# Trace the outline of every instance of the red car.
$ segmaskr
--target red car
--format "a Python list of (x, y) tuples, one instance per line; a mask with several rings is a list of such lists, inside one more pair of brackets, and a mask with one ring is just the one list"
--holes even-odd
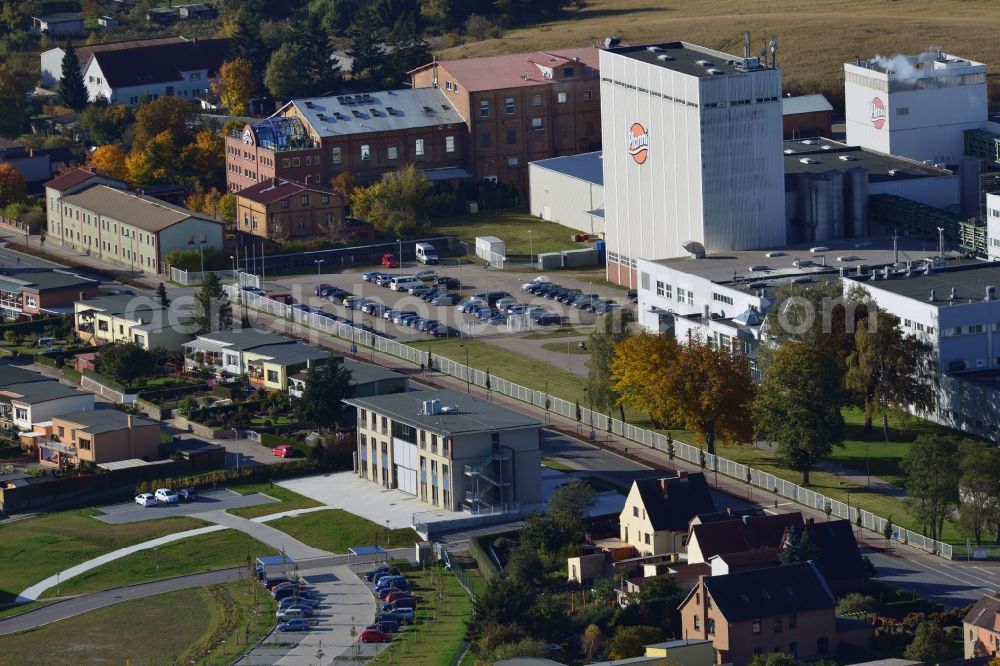
[(297, 453), (296, 449), (290, 445), (286, 444), (283, 444), (276, 447), (272, 448), (272, 455), (285, 458), (295, 457)]
[(389, 643), (391, 640), (390, 636), (377, 629), (365, 629), (360, 635), (360, 641), (364, 643)]
[(381, 263), (383, 266), (391, 268), (398, 267), (399, 263), (397, 259), (393, 253), (387, 253), (382, 256)]
[(394, 602), (399, 599), (408, 598), (412, 598), (412, 593), (407, 591), (395, 590), (385, 596), (383, 600), (388, 603)]

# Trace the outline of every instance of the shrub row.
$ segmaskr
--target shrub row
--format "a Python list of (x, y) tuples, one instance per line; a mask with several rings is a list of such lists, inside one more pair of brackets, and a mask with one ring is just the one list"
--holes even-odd
[(469, 541), (469, 554), (476, 562), (480, 572), (488, 583), (496, 578), (501, 576), (501, 573), (497, 568), (492, 559), (482, 546), (478, 538), (473, 537)]
[(305, 459), (271, 465), (262, 465), (238, 469), (219, 470), (198, 475), (153, 480), (137, 484), (135, 493), (154, 492), (157, 488), (175, 488), (193, 487), (203, 489), (220, 485), (246, 483), (258, 483), (274, 480), (321, 473), (333, 470), (332, 466), (319, 461)]

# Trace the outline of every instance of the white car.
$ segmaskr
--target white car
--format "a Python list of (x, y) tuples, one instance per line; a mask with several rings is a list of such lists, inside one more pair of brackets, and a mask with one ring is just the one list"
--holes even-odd
[(161, 488), (156, 490), (154, 496), (156, 501), (168, 504), (177, 503), (179, 502), (179, 494), (174, 490), (166, 488)]
[(135, 503), (145, 507), (154, 506), (158, 503), (156, 497), (151, 493), (141, 493), (135, 497)]
[(530, 281), (521, 285), (522, 290), (527, 290), (529, 287), (551, 282), (550, 277), (542, 275), (544, 276), (538, 276)]

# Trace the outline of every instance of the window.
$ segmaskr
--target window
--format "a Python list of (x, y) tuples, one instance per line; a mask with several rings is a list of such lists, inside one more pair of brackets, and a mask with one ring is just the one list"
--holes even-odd
[(308, 155), (305, 158), (305, 164), (311, 166), (312, 164), (312, 156)]
[(566, 77), (572, 77), (574, 73), (574, 68), (572, 67), (564, 67), (563, 70), (563, 76)]
[(519, 166), (519, 157), (515, 156), (507, 157), (507, 164), (509, 168), (515, 168)]
[(59, 437), (64, 437), (65, 435), (65, 429), (62, 425), (57, 427)]
[(446, 153), (451, 153), (455, 152), (455, 140), (454, 136), (445, 136), (445, 147)]
[(370, 160), (370, 144), (361, 144), (361, 160), (366, 161)]
[(415, 155), (420, 156), (424, 156), (424, 139), (415, 139)]
[(285, 199), (281, 201), (281, 208), (284, 209), (288, 209), (289, 207), (289, 203), (288, 199)]
[(531, 125), (533, 130), (538, 131), (543, 130), (543, 120), (541, 117), (531, 118)]
[(542, 96), (539, 94), (533, 94), (531, 103), (533, 107), (538, 107), (542, 105)]
[(506, 142), (508, 145), (516, 143), (517, 137), (516, 128), (509, 127), (506, 131)]
[(342, 151), (341, 147), (333, 147), (331, 150), (331, 159), (334, 164), (338, 164), (342, 163)]
[(322, 195), (321, 198), (321, 203), (324, 204), (328, 204), (329, 202), (329, 195)]
[(387, 149), (387, 160), (394, 160), (398, 159), (398, 146), (388, 146)]
[(303, 231), (305, 226), (304, 223), (304, 219), (301, 215), (297, 219), (297, 230), (299, 231)]
[(649, 533), (645, 533), (644, 536), (644, 542), (647, 546), (651, 543), (651, 537)]
[(700, 619), (697, 615), (695, 616), (694, 617), (694, 630), (699, 631), (700, 629)]
[(568, 98), (567, 93), (565, 92), (561, 92), (557, 94), (557, 103), (561, 104), (565, 104), (567, 102)]
[(15, 417), (17, 420), (26, 421), (28, 418), (28, 412), (27, 408), (17, 407), (15, 410)]
[(84, 439), (79, 439), (78, 442), (79, 448), (83, 450), (90, 451), (92, 447), (91, 446), (91, 441)]
[(789, 629), (794, 629), (797, 625), (797, 616), (794, 614), (790, 614), (788, 617), (787, 624)]
[(450, 81), (446, 81), (445, 88), (446, 86), (446, 90), (451, 91), (452, 89), (452, 85)]
[(634, 506), (633, 509), (633, 515), (634, 517), (638, 517), (639, 515), (639, 508), (636, 506)]
[(773, 620), (773, 633), (780, 633), (782, 630), (782, 621), (780, 617), (775, 617)]
[(307, 195), (302, 195), (300, 198), (300, 205), (305, 206), (309, 205), (309, 196)]
[(656, 292), (657, 296), (665, 296), (665, 286), (664, 282), (660, 281), (656, 281)]
[(282, 161), (282, 166), (286, 168), (291, 166), (290, 165), (290, 159), (285, 157)]
[(481, 117), (488, 117), (490, 112), (490, 106), (488, 100), (480, 100), (480, 113)]
[(715, 620), (709, 617), (706, 621), (706, 631), (708, 635), (715, 635)]
[(515, 97), (505, 97), (505, 113), (508, 115), (513, 115), (515, 112)]
[(296, 157), (295, 157), (293, 158), (292, 159), (292, 166), (296, 167), (300, 165), (300, 158)]
[(752, 634), (761, 634), (761, 621), (758, 617), (752, 620)]
[(789, 647), (788, 652), (789, 656), (793, 657), (797, 657), (797, 642), (789, 642)]
[(725, 295), (713, 292), (712, 297), (714, 302), (719, 302), (730, 305), (733, 305), (733, 298)]
[(586, 101), (592, 101), (593, 97), (593, 91), (589, 89), (585, 89), (583, 92), (583, 100)]

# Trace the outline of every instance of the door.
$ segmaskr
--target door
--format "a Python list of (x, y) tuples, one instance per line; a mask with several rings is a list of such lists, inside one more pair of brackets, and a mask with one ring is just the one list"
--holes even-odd
[(542, 209), (542, 213), (541, 218), (546, 221), (551, 221), (551, 209), (549, 205), (543, 205)]

